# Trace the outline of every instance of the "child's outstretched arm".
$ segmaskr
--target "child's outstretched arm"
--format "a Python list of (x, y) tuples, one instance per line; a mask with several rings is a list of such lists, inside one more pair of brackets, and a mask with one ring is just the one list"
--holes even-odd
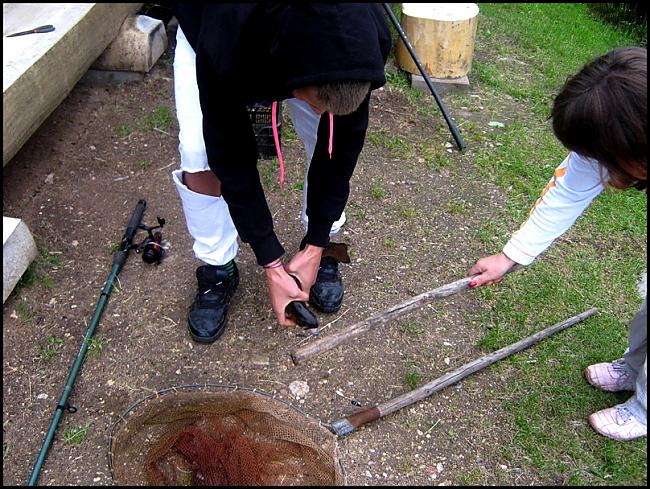
[(540, 196), (533, 206), (527, 219), (513, 235), (504, 247), (502, 253), (482, 258), (469, 270), (469, 275), (480, 274), (468, 285), (472, 286), (491, 285), (500, 282), (503, 276), (514, 264), (529, 265), (544, 251), (549, 247), (554, 240), (568, 230), (597, 195), (604, 189), (603, 180), (607, 178), (607, 174), (597, 162), (583, 158), (572, 152), (555, 170), (554, 175), (542, 191)]

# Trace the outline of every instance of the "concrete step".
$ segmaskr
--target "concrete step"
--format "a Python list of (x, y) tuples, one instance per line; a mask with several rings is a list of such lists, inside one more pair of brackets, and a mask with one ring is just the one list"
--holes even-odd
[[(23, 145), (69, 93), (93, 63), (116, 37), (126, 17), (139, 11), (142, 3), (3, 3), (3, 89), (3, 167), (7, 164)], [(13, 33), (28, 30), (48, 23), (55, 27), (54, 32), (5, 37)]]

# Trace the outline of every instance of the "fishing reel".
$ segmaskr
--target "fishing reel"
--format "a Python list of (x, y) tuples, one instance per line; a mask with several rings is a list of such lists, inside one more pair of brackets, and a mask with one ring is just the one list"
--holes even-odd
[(148, 235), (140, 244), (132, 246), (138, 254), (142, 254), (143, 261), (150, 264), (160, 264), (165, 252), (165, 248), (163, 243), (161, 230), (154, 233), (152, 231), (156, 229), (162, 229), (165, 223), (165, 219), (157, 216), (158, 226), (151, 227), (139, 223), (138, 228), (147, 231)]

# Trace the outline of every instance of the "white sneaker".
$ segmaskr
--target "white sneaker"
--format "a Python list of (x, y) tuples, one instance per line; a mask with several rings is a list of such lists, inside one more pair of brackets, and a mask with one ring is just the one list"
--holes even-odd
[(618, 360), (608, 363), (600, 363), (587, 367), (584, 371), (584, 376), (589, 383), (594, 386), (605, 391), (611, 392), (624, 391), (635, 391), (635, 386), (634, 381), (624, 361), (625, 360)]
[(627, 441), (636, 439), (642, 437), (647, 437), (647, 426), (642, 424), (631, 414), (627, 408), (621, 405), (599, 411), (589, 416), (589, 421), (594, 430), (607, 437), (620, 441)]

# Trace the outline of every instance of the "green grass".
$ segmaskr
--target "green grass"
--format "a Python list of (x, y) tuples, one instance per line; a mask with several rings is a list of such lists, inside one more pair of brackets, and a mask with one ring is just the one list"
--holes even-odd
[(292, 191), (298, 193), (303, 193), (304, 189), (304, 182), (297, 182), (292, 184), (287, 188)]
[[(486, 333), (479, 346), (491, 352), (595, 306), (599, 314), (491, 367), (496, 371), (512, 373), (503, 401), (512, 423), (513, 443), (502, 447), (501, 454), (519, 467), (529, 467), (545, 481), (563, 481), (571, 485), (644, 485), (647, 480), (647, 440), (619, 443), (596, 434), (585, 421), (592, 412), (624, 401), (630, 394), (612, 394), (595, 390), (582, 379), (582, 369), (593, 363), (621, 358), (626, 346), (626, 326), (642, 302), (635, 287), (639, 276), (647, 266), (647, 196), (636, 191), (606, 191), (597, 198), (562, 239), (558, 239), (529, 269), (510, 275), (499, 285), (474, 291), (484, 311), (479, 323), (486, 325)], [(537, 196), (567, 152), (554, 137), (547, 118), (554, 97), (567, 77), (578, 71), (585, 62), (616, 47), (642, 44), (626, 30), (618, 30), (596, 18), (585, 4), (481, 4), (474, 60), (471, 77), (486, 109), (498, 112), (506, 94), (521, 108), (514, 122), (479, 136), (476, 125), (460, 123), (475, 152), (474, 162), (481, 178), (496, 183), (508, 197), (503, 222), (487, 222), (473, 234), (488, 254), (498, 252), (519, 223), (525, 219)], [(467, 474), (467, 483), (478, 480), (479, 474)], [(515, 223), (511, 229), (504, 228), (504, 223)]]
[(84, 360), (99, 355), (103, 349), (104, 341), (104, 337), (98, 336), (100, 337), (93, 337), (88, 340), (88, 348), (85, 355)]
[(477, 32), (477, 47), (484, 46), (497, 54), (496, 61), (486, 64), (479, 61), (472, 66), (482, 82), (517, 99), (527, 101), (535, 112), (546, 113), (551, 96), (556, 93), (568, 75), (578, 71), (584, 63), (614, 47), (633, 44), (638, 44), (639, 40), (604, 23), (591, 13), (587, 4), (556, 3), (551, 5), (539, 3), (495, 4), (481, 4)]
[(87, 437), (90, 427), (90, 423), (81, 426), (71, 427), (66, 427), (63, 431), (63, 438), (64, 442), (70, 445), (80, 445)]
[(58, 253), (51, 252), (44, 246), (39, 246), (39, 253), (34, 261), (30, 264), (16, 284), (13, 293), (18, 294), (22, 288), (29, 288), (38, 283), (48, 289), (54, 287), (54, 282), (52, 278), (47, 272), (58, 267), (63, 265), (63, 261)]
[(382, 182), (373, 181), (371, 184), (370, 189), (370, 194), (374, 200), (379, 200), (383, 199), (386, 195), (386, 191), (384, 187)]
[(21, 297), (16, 306), (17, 312), (19, 316), (22, 320), (26, 322), (30, 322), (33, 318), (33, 314), (25, 297)]
[(404, 374), (403, 381), (406, 386), (411, 390), (415, 389), (421, 385), (422, 381), (422, 373), (418, 370), (416, 366), (411, 366), (408, 371)]
[(484, 476), (481, 469), (473, 469), (460, 476), (461, 485), (468, 486), (480, 486)]
[(133, 128), (126, 124), (121, 124), (116, 127), (114, 131), (117, 136), (120, 137), (126, 137), (130, 135), (133, 131)]
[(388, 236), (383, 238), (383, 243), (384, 247), (390, 250), (394, 250), (396, 249), (398, 245), (394, 238)]
[(599, 18), (613, 25), (631, 37), (640, 39), (639, 45), (647, 48), (647, 9), (644, 16), (640, 15), (641, 13), (638, 7), (642, 5), (641, 3), (590, 3), (589, 6), (591, 12)]
[(40, 359), (47, 363), (51, 362), (54, 357), (59, 353), (62, 348), (65, 341), (61, 338), (53, 336), (48, 336), (42, 344), (37, 344), (36, 347), (37, 352)]
[(20, 289), (32, 287), (35, 282), (39, 277), (38, 268), (36, 263), (32, 262), (25, 271), (21, 277), (18, 281), (16, 285), (15, 292), (18, 292)]
[(167, 106), (160, 106), (152, 113), (145, 116), (144, 119), (145, 126), (152, 131), (155, 127), (162, 130), (168, 130), (171, 126), (175, 117), (172, 110)]
[(466, 203), (461, 200), (454, 199), (448, 202), (447, 205), (447, 210), (450, 214), (454, 215), (458, 215), (460, 216), (468, 214), (468, 209)]
[(411, 207), (406, 206), (401, 209), (401, 217), (407, 219), (412, 219), (417, 217), (420, 215), (420, 211)]
[(348, 207), (351, 211), (351, 214), (357, 219), (361, 221), (364, 221), (367, 217), (365, 208), (357, 203), (353, 202), (355, 201), (350, 200), (347, 205), (347, 209)]
[(122, 244), (121, 240), (113, 240), (108, 243), (107, 247), (108, 253), (113, 254), (119, 250)]
[(424, 331), (424, 328), (418, 323), (412, 320), (408, 319), (404, 321), (403, 330), (408, 334), (417, 337), (421, 335)]
[(282, 123), (281, 134), (282, 142), (285, 143), (294, 142), (299, 140), (299, 137), (293, 125), (292, 119), (288, 116), (284, 116)]
[(366, 137), (368, 141), (372, 144), (386, 148), (398, 158), (407, 158), (412, 154), (413, 150), (409, 142), (404, 137), (397, 135), (390, 135), (386, 130), (381, 129), (379, 130), (368, 131)]
[(400, 473), (407, 475), (412, 473), (416, 470), (415, 469), (413, 462), (411, 458), (407, 456), (401, 463), (399, 469)]
[(422, 380), (422, 377), (420, 373), (416, 371), (410, 371), (405, 374), (404, 378), (404, 382), (407, 387), (412, 390), (417, 388), (420, 384)]
[[(113, 130), (115, 135), (122, 138), (130, 136), (133, 132), (137, 130), (141, 131), (146, 130), (159, 130), (163, 132), (169, 131), (175, 119), (175, 115), (173, 111), (169, 106), (161, 105), (152, 112), (144, 115), (138, 120), (134, 121), (133, 125), (125, 123), (117, 125)], [(143, 170), (149, 168), (150, 162), (146, 160), (141, 160), (136, 165)]]
[(279, 162), (277, 158), (266, 160), (260, 160), (258, 163), (258, 170), (262, 184), (264, 189), (271, 189), (277, 180), (276, 173), (279, 167)]
[(151, 165), (151, 160), (145, 159), (141, 160), (139, 160), (136, 164), (137, 168), (141, 170), (147, 170)]
[(492, 253), (494, 249), (497, 249), (499, 245), (507, 240), (511, 233), (506, 228), (504, 224), (499, 221), (491, 220), (486, 222), (478, 229), (473, 232), (473, 236), (475, 240), (481, 243), (485, 246), (485, 253)]
[(446, 152), (444, 148), (440, 147), (436, 148), (430, 146), (425, 143), (416, 144), (415, 154), (419, 155), (418, 158), (420, 158), (428, 168), (438, 171), (445, 168), (449, 168), (453, 167), (455, 163), (452, 155)]
[[(411, 108), (418, 113), (430, 118), (433, 123), (438, 122), (438, 128), (446, 127), (445, 123), (438, 121), (440, 115), (439, 109), (435, 101), (430, 94), (420, 90), (411, 89), (410, 84), (410, 78), (408, 74), (402, 70), (398, 69), (395, 63), (390, 63), (386, 65), (386, 78), (392, 89), (397, 91), (405, 96), (411, 104)], [(401, 40), (396, 42), (402, 42)]]

